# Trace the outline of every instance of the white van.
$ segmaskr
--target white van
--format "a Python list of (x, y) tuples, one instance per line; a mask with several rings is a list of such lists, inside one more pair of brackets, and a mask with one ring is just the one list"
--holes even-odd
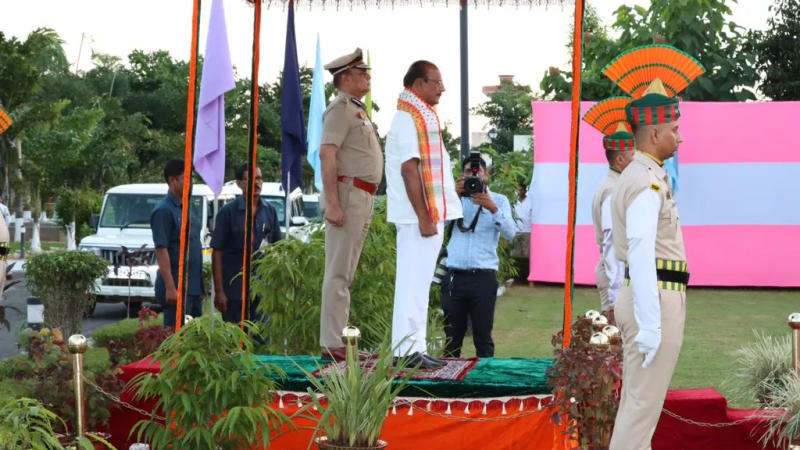
[[(142, 302), (153, 302), (156, 274), (158, 269), (150, 224), (150, 217), (153, 209), (166, 195), (168, 189), (166, 183), (156, 184), (132, 184), (113, 187), (106, 192), (100, 217), (93, 217), (96, 233), (81, 239), (78, 250), (93, 252), (109, 261), (108, 274), (97, 281), (96, 290), (97, 301), (112, 303), (122, 302), (128, 304), (130, 316), (137, 314)], [(210, 241), (217, 210), (235, 197), (224, 192), (216, 199), (211, 189), (203, 184), (194, 184), (192, 192), (192, 215), (201, 219), (202, 228), (200, 232), (204, 261), (210, 261)], [(139, 252), (131, 271), (127, 265), (125, 249), (129, 254)]]
[[(307, 239), (307, 231), (302, 228), (308, 225), (308, 220), (304, 215), (304, 196), (299, 187), (289, 194), (289, 229), (288, 236), (303, 239)], [(287, 197), (280, 182), (262, 182), (261, 198), (273, 206), (276, 210), (282, 234), (285, 238), (287, 236), (286, 223), (286, 209)], [(224, 184), (222, 194), (230, 196), (242, 195), (241, 189), (236, 185), (235, 181), (230, 181)]]

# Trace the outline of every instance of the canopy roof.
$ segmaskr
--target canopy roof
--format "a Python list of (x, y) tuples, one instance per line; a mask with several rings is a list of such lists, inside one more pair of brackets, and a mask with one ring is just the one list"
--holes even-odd
[[(351, 9), (360, 8), (392, 8), (396, 6), (437, 6), (441, 5), (448, 6), (459, 6), (463, 1), (477, 8), (481, 6), (510, 7), (557, 6), (562, 6), (566, 4), (574, 4), (574, 0), (262, 0), (263, 6), (267, 8), (276, 7), (284, 8), (293, 1), (296, 8), (319, 8), (323, 9), (330, 8), (347, 8)], [(255, 0), (245, 0), (252, 4)]]

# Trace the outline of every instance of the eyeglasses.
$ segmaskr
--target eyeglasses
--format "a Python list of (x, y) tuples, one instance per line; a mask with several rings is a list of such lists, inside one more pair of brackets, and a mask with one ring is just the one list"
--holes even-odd
[(435, 83), (440, 87), (444, 88), (443, 80), (439, 79), (437, 79), (439, 80), (426, 78), (425, 81), (427, 82), (431, 82)]

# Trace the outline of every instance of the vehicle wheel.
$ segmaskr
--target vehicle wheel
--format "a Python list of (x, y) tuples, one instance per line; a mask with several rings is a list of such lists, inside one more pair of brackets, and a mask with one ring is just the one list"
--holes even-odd
[(126, 303), (126, 309), (128, 318), (137, 318), (140, 310), (142, 307), (142, 303), (140, 302), (135, 302), (131, 301)]

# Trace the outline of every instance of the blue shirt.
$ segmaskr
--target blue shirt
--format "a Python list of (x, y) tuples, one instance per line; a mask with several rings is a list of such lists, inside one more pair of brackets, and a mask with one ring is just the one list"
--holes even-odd
[[(242, 291), (242, 279), (241, 274), (243, 266), (244, 244), (245, 211), (246, 205), (243, 196), (238, 196), (235, 200), (223, 206), (218, 213), (210, 246), (215, 250), (222, 251), (222, 279), (223, 289), (229, 300), (241, 299)], [(264, 239), (271, 244), (281, 239), (281, 232), (276, 209), (267, 202), (260, 199), (260, 203), (255, 215), (254, 222), (252, 246), (254, 252), (258, 249)]]
[[(177, 290), (178, 284), (178, 273), (180, 254), (181, 214), (182, 216), (181, 200), (168, 191), (164, 199), (159, 202), (151, 213), (150, 222), (155, 248), (166, 248), (169, 255), (173, 282)], [(202, 205), (194, 205), (191, 209), (191, 222), (188, 247), (189, 254), (187, 272), (188, 277), (187, 296), (198, 296), (203, 294), (202, 277), (202, 245), (200, 239), (201, 224), (199, 219)], [(158, 271), (155, 284), (155, 299), (164, 303), (166, 296), (165, 284), (160, 271)]]
[(468, 227), (480, 208), (480, 216), (473, 232), (462, 232), (456, 223), (453, 227), (452, 233), (447, 248), (447, 267), (453, 269), (498, 269), (499, 261), (496, 250), (501, 235), (508, 240), (513, 239), (516, 229), (508, 199), (502, 194), (489, 192), (497, 207), (497, 211), (493, 214), (486, 208), (481, 208), (472, 202), (471, 198), (465, 197), (461, 198), (463, 213), (463, 219), (462, 226)]

